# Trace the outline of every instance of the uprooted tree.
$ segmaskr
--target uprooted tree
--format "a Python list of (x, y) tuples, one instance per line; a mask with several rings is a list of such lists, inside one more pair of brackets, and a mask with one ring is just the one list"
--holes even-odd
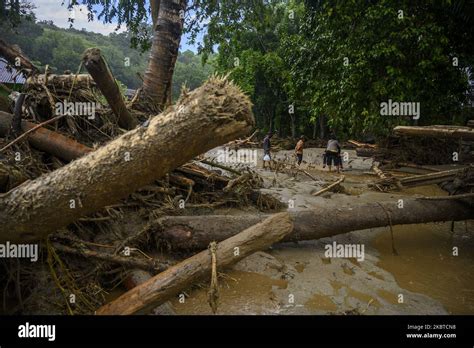
[(115, 202), (204, 152), (248, 133), (254, 125), (254, 121), (249, 100), (235, 85), (225, 79), (211, 78), (206, 84), (188, 94), (184, 94), (176, 105), (153, 119), (147, 127), (140, 127), (127, 133), (95, 151), (57, 170), (18, 187), (0, 197), (0, 217), (2, 224), (0, 231), (0, 240), (20, 241), (37, 240), (84, 215), (94, 212), (111, 202)]

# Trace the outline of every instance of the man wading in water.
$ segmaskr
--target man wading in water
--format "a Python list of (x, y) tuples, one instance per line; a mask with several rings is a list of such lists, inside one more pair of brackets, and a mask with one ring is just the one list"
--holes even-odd
[(263, 141), (263, 148), (264, 152), (263, 163), (263, 169), (266, 169), (266, 163), (268, 162), (269, 169), (271, 169), (271, 155), (270, 151), (271, 147), (270, 139), (271, 139), (273, 135), (272, 132), (269, 132), (265, 137)]

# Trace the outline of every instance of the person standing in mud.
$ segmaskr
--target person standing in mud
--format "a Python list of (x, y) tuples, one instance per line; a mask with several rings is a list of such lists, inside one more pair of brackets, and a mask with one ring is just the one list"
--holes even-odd
[(263, 169), (266, 169), (266, 163), (268, 162), (269, 169), (271, 169), (271, 144), (270, 139), (271, 139), (273, 135), (271, 131), (265, 136), (265, 137), (263, 141), (263, 148), (264, 152), (263, 161)]
[(305, 139), (305, 137), (306, 136), (302, 135), (296, 145), (295, 150), (295, 155), (297, 159), (297, 163), (298, 167), (301, 163), (303, 158), (303, 151)]
[(324, 156), (325, 159), (323, 169), (326, 164), (328, 165), (329, 172), (331, 172), (332, 164), (334, 164), (338, 173), (340, 172), (340, 168), (342, 167), (342, 161), (340, 155), (341, 149), (338, 141), (335, 135), (333, 134), (332, 133), (328, 142), (326, 150)]

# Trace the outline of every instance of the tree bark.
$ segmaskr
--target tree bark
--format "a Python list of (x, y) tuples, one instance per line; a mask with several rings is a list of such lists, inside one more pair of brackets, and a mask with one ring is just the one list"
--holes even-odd
[(161, 0), (159, 6), (158, 17), (154, 26), (154, 32), (148, 66), (144, 75), (143, 85), (138, 100), (139, 108), (145, 108), (156, 112), (164, 109), (171, 92), (171, 86), (175, 63), (178, 55), (179, 46), (182, 33), (184, 20), (181, 14), (185, 12), (186, 0)]
[[(98, 315), (125, 315), (145, 312), (156, 306), (165, 302), (182, 291), (188, 288), (196, 282), (211, 274), (211, 255), (209, 251), (205, 250), (159, 274), (97, 310)], [(291, 219), (288, 213), (279, 213), (219, 243), (217, 247), (217, 267), (221, 269), (236, 263), (247, 256), (257, 251), (267, 248), (280, 240), (290, 233), (293, 227)]]
[[(466, 200), (470, 205), (464, 201), (440, 201), (403, 198), (403, 209), (398, 208), (398, 201), (378, 203), (367, 203), (338, 208), (330, 207), (322, 207), (314, 209), (294, 212), (290, 212), (294, 222), (294, 230), (282, 241), (286, 242), (319, 239), (358, 230), (381, 227), (389, 225), (385, 210), (389, 213), (393, 225), (410, 224), (444, 221), (456, 221), (474, 219), (474, 210), (472, 206), (472, 200)], [(202, 250), (212, 241), (218, 241), (226, 239), (242, 230), (263, 220), (270, 215), (249, 214), (237, 216), (211, 215), (203, 216), (169, 216), (157, 220), (152, 229), (174, 249)]]
[(474, 140), (474, 129), (468, 127), (446, 126), (398, 126), (394, 128), (394, 132), (399, 135), (416, 136), (432, 137), (447, 138), (454, 138), (458, 139), (461, 138), (465, 140)]
[(248, 133), (254, 124), (250, 100), (233, 83), (219, 78), (212, 78), (201, 87), (181, 97), (180, 102), (159, 116), (152, 119), (148, 127), (140, 127), (128, 132), (104, 146), (57, 170), (16, 188), (0, 198), (0, 241), (31, 241), (40, 239), (83, 216), (96, 211), (107, 205), (126, 197), (131, 193), (157, 179), (196, 156), (209, 150)]
[(88, 48), (83, 54), (83, 61), (84, 65), (94, 79), (109, 105), (118, 119), (119, 126), (128, 130), (133, 129), (138, 123), (135, 117), (131, 115), (126, 106), (119, 89), (117, 83), (114, 78), (105, 61), (101, 55), (99, 48)]
[(87, 74), (80, 74), (76, 75), (72, 74), (63, 75), (47, 74), (39, 74), (28, 77), (26, 84), (28, 89), (35, 88), (42, 89), (44, 85), (48, 87), (52, 87), (56, 90), (60, 89), (69, 91), (74, 85), (74, 89), (87, 89), (93, 87), (96, 85), (91, 75)]
[[(52, 131), (42, 127), (27, 135), (28, 142), (37, 149), (48, 153), (56, 157), (69, 162), (74, 160), (88, 153), (93, 151), (93, 149), (79, 143), (72, 139), (53, 131)], [(13, 115), (4, 112), (0, 112), (0, 137), (4, 137), (8, 135), (10, 131), (12, 123)], [(36, 124), (23, 120), (21, 122), (21, 128), (24, 133), (37, 126)]]

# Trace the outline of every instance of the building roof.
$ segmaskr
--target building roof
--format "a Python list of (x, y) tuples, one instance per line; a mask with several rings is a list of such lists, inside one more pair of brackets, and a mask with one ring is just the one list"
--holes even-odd
[(9, 83), (13, 84), (15, 83), (20, 84), (24, 84), (26, 81), (25, 76), (13, 67), (10, 65), (8, 65), (7, 61), (0, 57), (0, 83)]

